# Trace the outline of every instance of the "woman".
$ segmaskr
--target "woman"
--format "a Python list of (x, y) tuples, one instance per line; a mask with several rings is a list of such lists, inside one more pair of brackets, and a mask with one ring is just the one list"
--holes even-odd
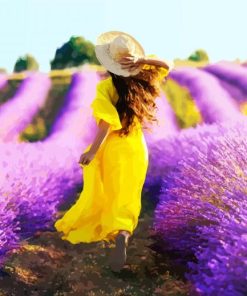
[(148, 151), (142, 128), (147, 128), (144, 122), (157, 121), (153, 114), (154, 109), (156, 108), (155, 99), (160, 93), (159, 82), (168, 75), (170, 68), (167, 62), (157, 59), (154, 55), (145, 57), (144, 51), (140, 44), (129, 34), (117, 31), (112, 31), (101, 34), (98, 38), (95, 50), (97, 58), (107, 70), (109, 77), (100, 81), (97, 85), (95, 98), (90, 106), (93, 110), (93, 114), (98, 126), (98, 130), (93, 142), (84, 151), (79, 161), (83, 168), (84, 186), (80, 196), (76, 203), (55, 224), (56, 229), (64, 233), (63, 238), (73, 243), (86, 242), (93, 242), (103, 240), (107, 242), (113, 241), (115, 245), (111, 252), (109, 262), (113, 271), (120, 271), (126, 260), (126, 249), (129, 239), (137, 225), (141, 207), (141, 194), (148, 166)]

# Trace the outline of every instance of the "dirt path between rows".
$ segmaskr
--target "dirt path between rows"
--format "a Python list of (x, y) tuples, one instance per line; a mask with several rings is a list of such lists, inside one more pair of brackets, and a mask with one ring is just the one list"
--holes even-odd
[(188, 290), (190, 285), (183, 277), (184, 270), (175, 268), (171, 260), (158, 252), (155, 246), (156, 242), (152, 228), (153, 214), (154, 206), (153, 208), (144, 196), (142, 209), (137, 226), (127, 249), (127, 260), (125, 265), (121, 272), (117, 273), (111, 271), (108, 265), (106, 264), (110, 249), (103, 242), (91, 243), (83, 243), (74, 245), (60, 239), (57, 232), (43, 232), (33, 237), (27, 241), (23, 242), (22, 247), (11, 254), (2, 271), (0, 278), (0, 296), (99, 296), (103, 295), (118, 296), (149, 296), (156, 295), (179, 296), (189, 295)]

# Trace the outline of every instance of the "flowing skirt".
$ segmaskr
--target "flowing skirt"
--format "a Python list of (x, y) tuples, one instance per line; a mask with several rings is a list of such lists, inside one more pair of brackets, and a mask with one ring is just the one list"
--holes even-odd
[[(132, 234), (138, 223), (138, 219), (141, 209), (141, 195), (148, 167), (148, 148), (141, 128), (130, 132), (127, 137), (120, 137), (116, 132), (111, 132), (105, 139), (98, 150), (93, 160), (87, 165), (82, 165), (83, 169), (83, 189), (79, 197), (75, 203), (64, 215), (61, 219), (57, 220), (54, 225), (57, 230), (63, 233), (62, 239), (67, 240), (74, 244), (82, 242), (93, 242), (103, 240), (109, 242), (114, 241), (119, 230), (127, 230)], [(91, 144), (83, 151), (89, 151)]]

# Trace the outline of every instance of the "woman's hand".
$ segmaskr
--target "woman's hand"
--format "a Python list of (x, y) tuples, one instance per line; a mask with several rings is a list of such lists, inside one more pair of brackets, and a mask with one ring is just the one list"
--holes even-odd
[(141, 64), (144, 64), (144, 59), (142, 58), (135, 57), (131, 55), (126, 55), (128, 56), (123, 57), (118, 61), (121, 65), (122, 69), (128, 69), (129, 71), (133, 71), (140, 67)]
[(83, 153), (80, 157), (80, 159), (78, 163), (82, 165), (87, 165), (91, 162), (98, 150), (108, 133), (110, 129), (110, 123), (107, 122), (102, 119), (100, 119), (98, 125), (98, 129), (93, 141), (93, 142), (90, 146), (89, 150)]
[(80, 156), (79, 164), (86, 165), (88, 165), (92, 160), (95, 156), (95, 153), (91, 152), (92, 151), (88, 151), (84, 153)]
[(146, 64), (155, 66), (159, 67), (163, 67), (168, 70), (170, 71), (171, 70), (174, 68), (174, 62), (172, 61), (166, 61), (162, 59), (156, 58), (151, 58), (147, 56), (141, 57), (142, 58), (135, 57), (131, 55), (129, 55), (120, 59), (119, 62), (122, 66), (123, 69), (129, 69), (130, 71), (134, 70), (140, 66)]

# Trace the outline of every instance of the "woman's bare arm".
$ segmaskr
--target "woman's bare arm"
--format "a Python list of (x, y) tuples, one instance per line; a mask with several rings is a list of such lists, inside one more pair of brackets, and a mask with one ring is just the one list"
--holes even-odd
[(145, 56), (141, 58), (136, 58), (132, 56), (125, 56), (119, 60), (119, 62), (121, 65), (122, 69), (125, 69), (134, 70), (140, 66), (140, 65), (144, 65), (146, 64), (161, 67), (163, 67), (168, 70), (173, 68), (173, 62), (169, 61), (166, 61), (162, 59), (154, 58), (146, 56)]
[(92, 144), (91, 143), (90, 149), (82, 154), (81, 155), (79, 160), (79, 164), (84, 165), (88, 165), (92, 160), (95, 156), (95, 155), (101, 144), (106, 137), (107, 134), (109, 130), (110, 124), (101, 119), (99, 122), (98, 127), (98, 129)]
[(95, 154), (99, 148), (101, 144), (106, 137), (107, 134), (109, 130), (110, 124), (101, 119), (98, 125), (98, 130), (91, 146), (89, 152), (93, 154)]

